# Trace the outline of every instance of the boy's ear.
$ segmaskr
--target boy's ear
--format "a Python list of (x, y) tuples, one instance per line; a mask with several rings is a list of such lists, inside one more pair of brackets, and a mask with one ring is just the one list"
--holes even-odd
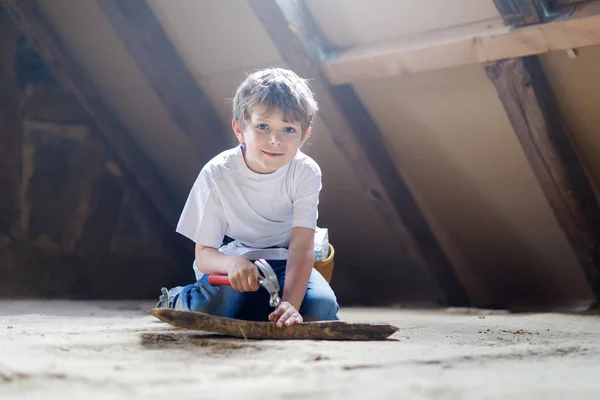
[(232, 119), (232, 128), (237, 138), (240, 143), (244, 143), (244, 139), (243, 130), (241, 126), (238, 121), (234, 119), (233, 121)]
[(310, 135), (311, 133), (311, 128), (308, 128), (302, 140), (301, 146), (303, 145)]

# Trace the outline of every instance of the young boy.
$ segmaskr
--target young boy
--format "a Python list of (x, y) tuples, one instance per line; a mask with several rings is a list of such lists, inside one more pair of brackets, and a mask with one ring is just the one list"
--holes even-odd
[[(238, 88), (234, 97), (232, 127), (240, 145), (216, 156), (203, 167), (192, 188), (179, 220), (177, 231), (196, 243), (194, 268), (197, 282), (188, 286), (171, 289), (166, 300), (163, 296), (158, 306), (170, 306), (178, 310), (197, 311), (225, 317), (253, 320), (268, 320), (280, 327), (311, 320), (337, 320), (338, 305), (334, 292), (320, 273), (314, 269), (314, 235), (317, 221), (321, 174), (318, 164), (299, 150), (311, 134), (311, 125), (318, 106), (306, 81), (291, 71), (277, 68), (270, 68), (250, 74)], [(266, 259), (279, 279), (281, 303), (274, 311), (269, 305), (268, 292), (258, 286), (259, 273), (252, 261)], [(207, 274), (227, 274), (232, 286), (214, 286), (208, 283)]]

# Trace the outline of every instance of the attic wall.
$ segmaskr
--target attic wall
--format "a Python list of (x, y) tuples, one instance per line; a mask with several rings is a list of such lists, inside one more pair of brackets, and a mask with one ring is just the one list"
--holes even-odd
[[(352, 85), (382, 131), (399, 170), (410, 184), (441, 244), (449, 256), (461, 280), (476, 304), (516, 307), (559, 305), (569, 307), (586, 306), (593, 298), (580, 267), (527, 161), (493, 86), (480, 66), (474, 65), (407, 76), (363, 81)], [(421, 2), (369, 3), (350, 1), (342, 5), (308, 0), (311, 12), (329, 41), (343, 47), (394, 37), (413, 35), (427, 31), (498, 17), (491, 1), (471, 2), (467, 0), (456, 2), (455, 14), (447, 8), (444, 13), (433, 13), (448, 6), (446, 2), (434, 0)], [(553, 76), (564, 94), (569, 86), (571, 95), (560, 99), (564, 109), (566, 103), (576, 105), (578, 114), (597, 103), (589, 94), (584, 101), (570, 83), (576, 74), (582, 83), (582, 76), (553, 61), (560, 55), (551, 55), (546, 65), (562, 69)], [(590, 141), (592, 129), (586, 135), (577, 125), (586, 120), (591, 129), (595, 117), (588, 116), (571, 118), (577, 139)], [(593, 76), (589, 59), (587, 78)], [(594, 158), (588, 149), (588, 159)], [(394, 25), (391, 20), (404, 22)]]
[[(362, 82), (354, 86), (383, 133), (400, 172), (405, 176), (434, 231), (476, 305), (520, 306), (557, 304), (566, 307), (587, 304), (592, 296), (577, 262), (527, 162), (493, 88), (478, 65), (416, 75)], [(406, 257), (399, 244), (390, 239), (384, 222), (363, 193), (352, 169), (335, 145), (326, 127), (318, 119), (310, 142), (303, 150), (318, 161), (324, 172), (319, 225), (330, 229), (330, 237), (336, 249), (336, 267), (332, 284), (343, 305), (428, 302), (436, 298), (437, 289), (428, 272), (416, 269)], [(94, 1), (57, 0), (39, 3), (78, 60), (142, 148), (183, 198), (205, 160), (198, 158), (187, 137), (175, 126)], [(229, 98), (246, 73), (262, 67), (284, 64), (275, 48), (245, 0), (210, 2), (171, 2), (153, 0), (149, 2), (186, 64), (228, 125), (230, 120)], [(370, 1), (308, 0), (309, 7), (319, 26), (334, 45), (344, 47), (404, 35), (417, 35), (422, 32), (499, 17), (491, 0), (454, 0), (450, 9), (446, 0)], [(571, 128), (592, 174), (600, 175), (594, 156), (595, 94), (571, 75), (584, 73), (592, 75), (595, 56), (587, 58), (584, 51), (574, 64), (566, 63), (561, 53), (543, 56), (544, 65), (551, 76), (555, 92), (566, 96), (558, 100)]]
[(0, 11), (0, 45), (1, 57), (0, 92), (2, 99), (0, 110), (0, 147), (2, 164), (0, 188), (0, 297), (131, 298), (157, 298), (162, 285), (174, 284), (181, 276), (177, 271), (181, 271), (163, 247), (160, 236), (142, 215), (126, 191), (122, 172), (106, 151), (84, 113), (73, 99), (60, 90), (36, 55), (24, 46), (17, 47), (18, 34)]
[[(321, 199), (319, 226), (330, 228), (330, 237), (336, 249), (336, 268), (332, 283), (342, 304), (389, 304), (399, 302), (430, 302), (437, 297), (437, 290), (427, 272), (416, 269), (394, 242), (388, 236), (385, 225), (360, 188), (352, 170), (334, 144), (330, 134), (322, 124), (317, 121), (311, 142), (303, 150), (315, 157), (323, 169), (325, 185)], [(173, 123), (95, 3), (86, 1), (57, 0), (40, 4), (77, 59), (139, 144), (179, 194), (184, 199), (202, 165), (207, 161), (198, 157), (189, 141)], [(220, 2), (149, 2), (190, 69), (217, 109), (226, 124), (230, 124), (231, 114), (229, 100), (245, 75), (257, 68), (283, 64), (274, 46), (244, 0), (232, 0)], [(396, 282), (392, 290), (379, 290), (389, 280)], [(67, 14), (62, 11), (67, 8), (71, 11)]]
[[(438, 218), (469, 265), (454, 262), (460, 275), (470, 272), (475, 274), (491, 293), (491, 297), (499, 304), (585, 304), (591, 295), (577, 261), (545, 198), (529, 165), (492, 86), (478, 65), (401, 78), (383, 79), (354, 85), (367, 107), (382, 128), (399, 169), (407, 175), (415, 191), (422, 194), (423, 200)], [(464, 281), (467, 288), (474, 286), (472, 282)]]
[(580, 154), (581, 160), (587, 168), (596, 193), (597, 198), (600, 198), (600, 137), (598, 133), (600, 125), (600, 81), (597, 77), (598, 66), (600, 65), (600, 45), (576, 50), (578, 55), (575, 59), (569, 58), (566, 52), (556, 52), (543, 55), (540, 59), (549, 79), (563, 119), (567, 125), (574, 143)]
[[(159, 173), (165, 178), (183, 201), (199, 169), (207, 160), (200, 158), (190, 140), (171, 119), (130, 55), (102, 13), (96, 1), (63, 0), (43, 1), (36, 0), (41, 8), (98, 90), (99, 94), (104, 97), (114, 113), (128, 129), (139, 148), (153, 160)], [(204, 127), (198, 127), (200, 132)]]
[(409, 0), (397, 1), (377, 0), (373, 1), (355, 0), (306, 0), (306, 4), (324, 35), (328, 38), (331, 44), (336, 47), (347, 47), (375, 42), (393, 38), (417, 36), (422, 33), (480, 21), (488, 20), (500, 17), (499, 13), (494, 5), (493, 0)]

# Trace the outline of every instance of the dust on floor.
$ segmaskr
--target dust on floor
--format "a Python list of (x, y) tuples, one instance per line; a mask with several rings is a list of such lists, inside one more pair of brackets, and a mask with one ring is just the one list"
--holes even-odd
[(600, 399), (600, 316), (541, 313), (516, 315), (498, 312), (459, 310), (344, 309), (339, 313), (345, 321), (388, 322), (401, 328), (389, 340), (381, 342), (272, 341), (231, 339), (208, 333), (178, 330), (144, 313), (154, 304), (140, 302), (0, 301), (0, 399), (174, 399), (475, 399)]

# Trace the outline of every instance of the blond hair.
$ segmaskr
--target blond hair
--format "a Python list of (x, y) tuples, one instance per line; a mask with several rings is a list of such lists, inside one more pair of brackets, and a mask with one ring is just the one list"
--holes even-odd
[(279, 68), (268, 68), (251, 73), (240, 85), (236, 91), (233, 101), (233, 118), (244, 127), (246, 121), (250, 120), (250, 114), (254, 106), (258, 105), (266, 107), (268, 113), (279, 109), (287, 122), (301, 122), (303, 136), (311, 126), (315, 115), (318, 110), (318, 106), (313, 94), (309, 87), (307, 80), (300, 77), (291, 70)]

